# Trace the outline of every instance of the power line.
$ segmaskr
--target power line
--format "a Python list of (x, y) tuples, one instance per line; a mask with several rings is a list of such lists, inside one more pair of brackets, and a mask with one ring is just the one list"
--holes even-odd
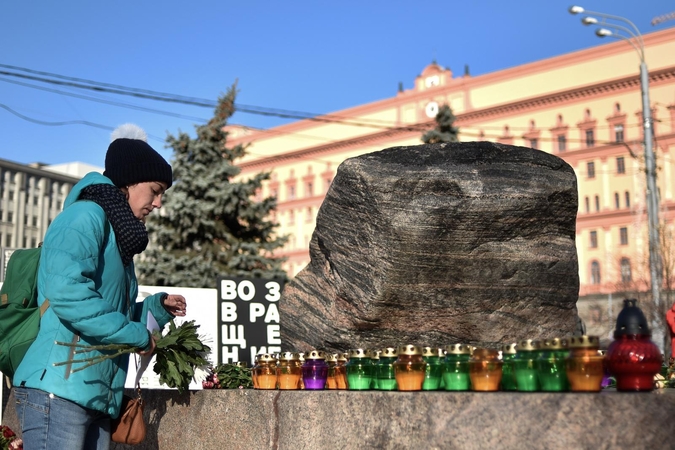
[(81, 120), (77, 120), (57, 122), (49, 122), (36, 119), (26, 116), (3, 104), (0, 104), (0, 108), (2, 108), (22, 119), (31, 122), (42, 125), (50, 126), (54, 126), (75, 125), (75, 124), (84, 125), (112, 131), (115, 128), (108, 126), (88, 121)]
[(149, 108), (131, 104), (93, 97), (45, 87), (8, 79), (0, 77), (0, 81), (10, 83), (44, 91), (73, 97), (95, 102), (107, 104), (142, 111), (163, 115), (204, 123), (208, 122), (208, 119), (175, 113), (168, 111)]

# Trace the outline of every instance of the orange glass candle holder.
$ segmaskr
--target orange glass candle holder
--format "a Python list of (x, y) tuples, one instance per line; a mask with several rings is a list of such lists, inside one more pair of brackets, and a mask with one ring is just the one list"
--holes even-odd
[(421, 391), (426, 375), (426, 363), (423, 358), (423, 352), (422, 347), (413, 345), (398, 346), (397, 352), (398, 356), (393, 365), (397, 386), (399, 391)]
[(571, 391), (576, 392), (597, 392), (601, 391), (604, 372), (604, 358), (599, 351), (599, 338), (596, 336), (573, 336), (568, 339), (568, 345), (570, 353), (566, 361), (566, 371)]
[(348, 361), (349, 357), (349, 353), (344, 352), (339, 354), (337, 360), (337, 365), (335, 371), (337, 386), (337, 390), (347, 390), (347, 380), (346, 365)]
[(475, 348), (469, 362), (469, 371), (471, 379), (471, 389), (474, 391), (498, 391), (502, 376), (502, 361), (500, 361), (498, 351), (484, 348)]
[(277, 375), (278, 386), (280, 390), (296, 390), (300, 389), (301, 372), (301, 368), (298, 363), (299, 361), (299, 354), (292, 352), (284, 352), (279, 355), (279, 359), (276, 371)]
[(261, 354), (257, 356), (255, 365), (252, 369), (252, 378), (254, 389), (276, 389), (277, 386), (276, 359), (272, 354)]
[(327, 363), (328, 367), (328, 371), (326, 383), (325, 389), (337, 390), (338, 389), (336, 373), (337, 366), (337, 362), (338, 354), (334, 354), (326, 354), (325, 359), (326, 364)]

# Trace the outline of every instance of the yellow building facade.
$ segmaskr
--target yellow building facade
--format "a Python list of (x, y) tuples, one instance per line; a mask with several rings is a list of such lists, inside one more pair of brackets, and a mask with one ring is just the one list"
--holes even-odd
[[(603, 335), (620, 307), (620, 299), (628, 292), (649, 292), (648, 246), (642, 115), (638, 56), (632, 46), (621, 40), (607, 44), (479, 76), (459, 75), (435, 63), (428, 66), (415, 79), (413, 88), (400, 91), (393, 97), (266, 130), (231, 127), (229, 144), (249, 144), (249, 153), (240, 163), (243, 178), (262, 171), (271, 171), (271, 180), (266, 182), (260, 195), (278, 197), (278, 207), (274, 218), (279, 224), (279, 234), (290, 236), (287, 245), (278, 255), (287, 257), (286, 269), (292, 277), (309, 263), (308, 249), (318, 210), (340, 163), (348, 158), (394, 146), (420, 144), (422, 134), (435, 126), (434, 118), (441, 105), (448, 104), (456, 115), (461, 141), (484, 140), (536, 148), (559, 156), (574, 168), (578, 180), (579, 198), (576, 241), (579, 261), (580, 293), (579, 309), (590, 330)], [(675, 193), (675, 28), (644, 35), (646, 61), (648, 65), (660, 202), (660, 219), (664, 226), (661, 234), (667, 238), (674, 224)]]

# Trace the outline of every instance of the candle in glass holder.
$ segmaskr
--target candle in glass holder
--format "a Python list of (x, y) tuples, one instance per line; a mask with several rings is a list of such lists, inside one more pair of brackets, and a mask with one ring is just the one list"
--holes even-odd
[(378, 363), (375, 368), (375, 377), (377, 380), (376, 389), (389, 391), (397, 389), (396, 379), (394, 371), (393, 365), (397, 358), (397, 353), (396, 348), (390, 347), (382, 348)]
[(616, 325), (614, 333), (614, 340), (609, 346), (605, 359), (609, 372), (616, 378), (616, 387), (618, 391), (646, 392), (654, 390), (654, 378), (662, 368), (663, 358), (659, 348), (651, 339), (651, 334), (646, 317), (638, 306), (636, 299), (625, 299), (623, 308), (617, 317)]
[(338, 354), (337, 365), (335, 371), (336, 375), (337, 387), (338, 390), (347, 390), (347, 383), (346, 366), (348, 359), (349, 354), (345, 352)]
[(283, 352), (279, 355), (279, 359), (277, 367), (277, 377), (279, 389), (284, 390), (298, 390), (300, 387), (300, 381), (302, 372), (301, 368), (298, 364), (299, 360), (299, 354), (292, 352)]
[(604, 355), (603, 357), (598, 350), (600, 345), (598, 336), (574, 336), (569, 338), (568, 344), (570, 352), (566, 362), (566, 371), (571, 391), (576, 392), (599, 392), (602, 388), (602, 382), (604, 374)]
[(337, 352), (332, 354), (326, 354), (326, 358), (325, 361), (328, 366), (328, 370), (326, 384), (326, 389), (333, 390), (338, 390), (337, 383), (336, 373), (337, 365), (337, 360), (338, 356)]
[(502, 362), (503, 360), (502, 372), (501, 389), (505, 391), (513, 391), (517, 390), (516, 383), (515, 374), (513, 366), (513, 359), (515, 358), (517, 343), (512, 343), (502, 345)]
[(470, 389), (469, 361), (471, 354), (471, 347), (464, 344), (452, 344), (445, 347), (445, 356), (443, 366), (443, 389), (450, 391), (466, 391)]
[(277, 384), (276, 365), (276, 358), (271, 354), (261, 354), (257, 356), (255, 367), (252, 368), (252, 378), (254, 389), (276, 389)]
[(313, 350), (305, 354), (305, 361), (302, 366), (302, 379), (304, 383), (305, 390), (321, 390), (325, 389), (328, 372), (328, 365), (325, 361), (325, 352), (318, 350)]
[(492, 349), (482, 348), (476, 348), (472, 353), (469, 363), (469, 369), (471, 380), (472, 391), (498, 391), (502, 375), (502, 366), (503, 362), (499, 360), (498, 351)]
[(532, 392), (539, 390), (539, 383), (536, 363), (540, 346), (539, 341), (528, 339), (518, 342), (516, 350), (516, 355), (512, 361), (515, 373), (517, 387), (517, 391)]
[(538, 377), (541, 391), (556, 392), (562, 392), (570, 390), (566, 371), (566, 360), (569, 353), (567, 339), (556, 338), (540, 340), (541, 347), (537, 361)]
[(398, 356), (394, 364), (394, 371), (399, 391), (420, 391), (424, 382), (426, 371), (426, 363), (423, 358), (423, 351), (420, 346), (412, 345), (398, 346), (397, 352)]
[(372, 387), (374, 372), (374, 368), (371, 363), (371, 360), (364, 349), (360, 348), (355, 349), (350, 349), (349, 354), (349, 359), (345, 366), (347, 378), (347, 388), (350, 390), (368, 390)]
[(422, 390), (439, 390), (442, 381), (443, 367), (443, 349), (435, 347), (423, 347), (423, 358), (427, 365), (425, 371), (425, 379), (422, 386)]
[(371, 387), (373, 389), (378, 389), (378, 379), (376, 373), (377, 366), (379, 362), (381, 350), (379, 349), (369, 349), (365, 351), (367, 355), (370, 359), (373, 370), (373, 377)]

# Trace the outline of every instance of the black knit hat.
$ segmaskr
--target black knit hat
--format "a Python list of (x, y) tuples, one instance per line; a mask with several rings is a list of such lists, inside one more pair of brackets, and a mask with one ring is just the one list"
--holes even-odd
[(146, 142), (140, 139), (118, 138), (111, 143), (106, 154), (104, 176), (108, 177), (117, 187), (124, 187), (142, 182), (159, 181), (167, 184), (167, 188), (172, 185), (172, 169), (165, 159)]

